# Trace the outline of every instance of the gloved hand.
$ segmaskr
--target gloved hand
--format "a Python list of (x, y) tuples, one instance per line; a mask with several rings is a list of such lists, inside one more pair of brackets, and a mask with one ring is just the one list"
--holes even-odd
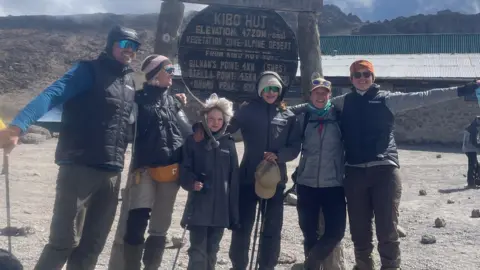
[(473, 81), (464, 85), (465, 86), (458, 87), (457, 92), (457, 94), (459, 97), (463, 97), (472, 95), (479, 86), (480, 88), (480, 80), (476, 80), (474, 81)]
[(195, 141), (195, 142), (199, 142), (203, 140), (205, 136), (203, 128), (201, 124), (199, 123), (197, 123), (192, 126), (192, 130), (194, 133), (193, 137)]

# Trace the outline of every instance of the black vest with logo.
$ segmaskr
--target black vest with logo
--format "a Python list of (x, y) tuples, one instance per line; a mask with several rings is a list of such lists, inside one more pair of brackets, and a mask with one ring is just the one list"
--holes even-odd
[(57, 164), (70, 163), (108, 169), (122, 170), (124, 166), (124, 157), (128, 144), (127, 129), (132, 127), (128, 122), (134, 105), (135, 88), (133, 78), (130, 74), (132, 70), (123, 66), (103, 54), (95, 60), (83, 62), (90, 65), (94, 79), (93, 88), (76, 96), (64, 104), (59, 139), (55, 157)]
[(394, 137), (394, 115), (386, 105), (385, 98), (387, 92), (381, 91), (376, 87), (372, 87), (363, 96), (354, 91), (345, 96), (344, 105), (341, 118), (341, 124), (344, 141), (346, 159), (347, 163), (353, 165), (376, 161), (392, 160), (399, 167), (398, 152)]

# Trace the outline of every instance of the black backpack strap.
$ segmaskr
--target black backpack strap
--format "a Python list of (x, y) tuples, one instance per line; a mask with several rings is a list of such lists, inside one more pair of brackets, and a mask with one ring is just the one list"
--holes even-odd
[(304, 113), (303, 125), (302, 130), (302, 142), (305, 138), (305, 131), (308, 124), (309, 122), (310, 114), (308, 111)]

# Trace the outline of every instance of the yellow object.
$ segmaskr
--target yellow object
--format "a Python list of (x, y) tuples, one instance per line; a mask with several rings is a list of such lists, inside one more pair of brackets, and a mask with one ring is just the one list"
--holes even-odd
[(7, 127), (4, 122), (3, 122), (1, 118), (0, 119), (0, 129), (3, 129)]
[(175, 181), (178, 179), (179, 171), (179, 165), (177, 164), (172, 164), (172, 165), (153, 168), (148, 168), (148, 171), (153, 180), (157, 181), (158, 182), (170, 182)]

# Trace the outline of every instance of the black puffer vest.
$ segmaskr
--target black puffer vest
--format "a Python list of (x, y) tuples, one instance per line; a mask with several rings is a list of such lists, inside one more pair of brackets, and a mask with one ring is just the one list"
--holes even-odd
[(363, 96), (354, 91), (345, 96), (344, 105), (341, 118), (341, 125), (344, 141), (346, 159), (347, 163), (353, 165), (376, 161), (390, 160), (399, 166), (398, 153), (394, 137), (394, 115), (386, 105), (385, 100), (385, 92), (380, 90), (375, 86), (368, 90)]
[(145, 84), (142, 90), (137, 91), (135, 99), (138, 105), (137, 130), (135, 145), (135, 149), (132, 169), (136, 169), (142, 167), (151, 167), (166, 166), (181, 162), (182, 154), (182, 147), (184, 139), (181, 125), (189, 125), (188, 120), (181, 111), (181, 105), (179, 101), (171, 95), (170, 90)]
[(103, 54), (95, 60), (84, 62), (90, 65), (94, 78), (94, 85), (92, 89), (81, 94), (66, 102), (63, 106), (62, 120), (59, 139), (55, 157), (57, 164), (71, 163), (108, 169), (123, 170), (125, 152), (128, 145), (127, 129), (131, 128), (129, 120), (134, 104), (135, 89), (133, 78), (130, 74), (132, 70), (125, 67), (107, 56)]

